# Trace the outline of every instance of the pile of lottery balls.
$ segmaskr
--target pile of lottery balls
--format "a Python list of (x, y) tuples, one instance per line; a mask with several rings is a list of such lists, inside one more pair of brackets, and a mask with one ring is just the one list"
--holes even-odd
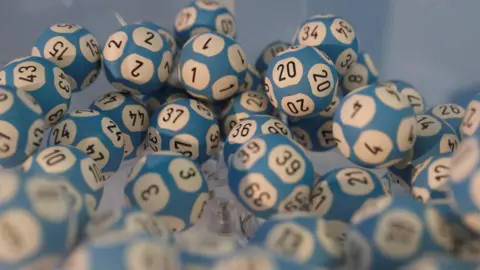
[[(76, 270), (124, 269), (141, 270), (214, 269), (221, 270), (327, 269), (331, 270), (370, 269), (480, 269), (480, 130), (480, 96), (475, 97), (465, 108), (458, 104), (444, 104), (428, 107), (420, 90), (403, 80), (385, 80), (380, 77), (370, 56), (361, 48), (353, 25), (339, 16), (328, 14), (314, 16), (302, 22), (291, 42), (275, 41), (267, 45), (255, 62), (248, 59), (237, 40), (235, 17), (224, 7), (214, 2), (201, 0), (190, 3), (177, 14), (173, 31), (146, 20), (122, 26), (108, 37), (102, 46), (87, 29), (71, 22), (49, 26), (33, 43), (31, 56), (13, 60), (0, 70), (0, 210), (0, 269), (39, 270), (55, 269)], [(223, 185), (232, 193), (236, 208), (251, 214), (260, 224), (244, 246), (235, 232), (225, 236), (207, 229), (179, 240), (178, 235), (206, 218), (205, 207), (212, 199), (204, 164), (214, 161), (217, 171), (228, 170)], [(125, 206), (96, 214), (106, 181), (112, 181), (123, 161), (134, 160), (124, 191)], [(89, 91), (102, 71), (111, 85), (111, 91), (94, 99), (87, 109), (69, 110), (71, 100), (81, 91)], [(315, 172), (310, 152), (339, 151), (352, 165), (320, 174)]]

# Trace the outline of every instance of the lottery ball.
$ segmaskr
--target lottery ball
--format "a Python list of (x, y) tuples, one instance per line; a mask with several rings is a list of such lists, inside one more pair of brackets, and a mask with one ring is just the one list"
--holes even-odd
[(178, 46), (173, 34), (171, 31), (150, 21), (144, 20), (141, 21), (136, 24), (143, 25), (145, 25), (152, 29), (156, 31), (166, 39), (170, 47), (171, 52), (174, 57), (177, 54)]
[(223, 132), (227, 137), (230, 132), (241, 120), (254, 115), (271, 115), (273, 112), (273, 107), (268, 100), (267, 96), (262, 93), (251, 91), (246, 91), (235, 96), (229, 100), (227, 104), (223, 109), (220, 114), (221, 126)]
[(475, 136), (479, 137), (477, 132), (480, 122), (480, 94), (477, 94), (469, 103), (466, 109), (465, 115), (462, 121), (460, 129), (461, 134), (462, 138), (468, 137), (471, 136)]
[(22, 90), (16, 90), (12, 89), (0, 88), (0, 165), (6, 168), (10, 168), (19, 165), (29, 157), (42, 144), (45, 124), (42, 110), (38, 103), (26, 92)]
[(244, 82), (245, 75), (247, 68), (247, 60), (244, 51), (236, 41), (222, 34), (212, 32), (199, 35), (191, 39), (183, 46), (178, 65), (179, 78), (181, 83), (190, 95), (204, 100), (219, 101), (227, 99), (235, 94)]
[(352, 67), (350, 71), (342, 77), (341, 81), (342, 81), (341, 85), (343, 90), (348, 93), (358, 88), (366, 86), (378, 82), (378, 72), (373, 61), (368, 53), (359, 51), (357, 61)]
[(343, 263), (343, 244), (348, 225), (347, 224), (324, 220), (314, 215), (303, 213), (292, 213), (274, 216), (261, 225), (249, 242), (250, 245), (262, 246), (281, 255), (299, 262), (299, 263), (327, 269), (334, 269)]
[(133, 24), (124, 26), (109, 36), (104, 46), (103, 53), (103, 63), (107, 79), (117, 90), (128, 91), (134, 93), (148, 94), (159, 89), (165, 84), (173, 69), (173, 58), (171, 49), (167, 39), (155, 29), (147, 24)]
[(0, 73), (0, 77), (4, 77), (5, 87), (14, 89), (18, 89), (26, 91), (34, 98), (41, 108), (45, 115), (45, 121), (47, 125), (51, 126), (60, 120), (67, 112), (70, 105), (71, 95), (71, 87), (66, 75), (61, 68), (44, 58), (34, 56), (30, 56), (6, 65)]
[(22, 167), (22, 173), (28, 175), (68, 179), (68, 185), (65, 185), (65, 190), (73, 200), (75, 206), (74, 210), (78, 217), (80, 225), (83, 228), (93, 215), (100, 201), (103, 192), (104, 180), (100, 171), (94, 161), (85, 153), (73, 147), (61, 146), (52, 146), (36, 153), (26, 160)]
[(28, 177), (9, 170), (0, 172), (0, 188), (2, 192), (2, 203), (0, 207), (0, 217), (1, 223), (0, 232), (2, 236), (1, 244), (2, 248), (1, 253), (2, 259), (0, 263), (0, 269), (52, 269), (62, 258), (66, 250), (70, 249), (75, 242), (78, 228), (75, 216), (70, 210), (72, 206), (62, 187), (70, 185), (67, 180), (48, 177)]
[(384, 168), (389, 167), (401, 161), (405, 158), (415, 142), (416, 134), (415, 114), (406, 97), (398, 92), (375, 84), (357, 90), (347, 95), (340, 104), (334, 115), (332, 128), (334, 137), (337, 142), (337, 147), (344, 156), (354, 163), (367, 168)]
[(97, 78), (101, 69), (101, 47), (96, 39), (90, 31), (79, 25), (73, 24), (55, 24), (43, 31), (37, 39), (32, 50), (32, 55), (46, 58), (54, 63), (66, 73), (72, 91), (77, 92), (91, 85)]
[(250, 90), (257, 91), (262, 91), (263, 87), (262, 78), (260, 74), (253, 65), (249, 64), (248, 63), (247, 69), (245, 75), (244, 82), (239, 88), (239, 92), (242, 92)]
[(416, 166), (412, 178), (412, 193), (416, 199), (422, 202), (433, 200), (445, 199), (447, 196), (447, 192), (449, 188), (448, 184), (450, 177), (451, 153), (446, 153), (437, 156), (431, 157)]
[(281, 112), (293, 117), (302, 117), (311, 116), (325, 109), (331, 103), (334, 96), (338, 81), (338, 77), (336, 69), (328, 56), (313, 47), (308, 47), (301, 45), (291, 47), (274, 58), (267, 69), (265, 81), (265, 91), (274, 107), (279, 109)]
[(163, 105), (174, 100), (182, 98), (188, 98), (187, 94), (184, 90), (173, 87), (168, 86), (159, 90), (147, 95), (143, 96), (142, 99), (146, 104), (147, 108), (151, 115)]
[(306, 155), (302, 147), (286, 136), (278, 134), (267, 134), (254, 137), (241, 146), (234, 154), (229, 164), (228, 177), (228, 184), (232, 192), (240, 203), (255, 216), (266, 219), (275, 214), (298, 211), (308, 206), (311, 188), (314, 180), (314, 170), (311, 162)]
[(220, 138), (220, 130), (213, 112), (200, 102), (193, 99), (178, 99), (161, 106), (151, 118), (151, 123), (149, 128), (147, 137), (149, 147), (155, 152), (163, 150), (177, 152), (202, 164), (205, 162), (217, 151)]
[(228, 164), (231, 157), (242, 145), (253, 137), (265, 134), (279, 134), (284, 135), (292, 139), (292, 132), (282, 121), (274, 117), (266, 115), (254, 115), (243, 119), (236, 124), (226, 138), (223, 149), (223, 155), (225, 164)]
[(126, 234), (121, 231), (116, 232), (111, 232), (91, 239), (78, 246), (71, 252), (63, 263), (60, 269), (66, 270), (89, 269), (106, 269), (127, 270), (136, 269), (140, 270), (161, 269), (183, 269), (180, 260), (178, 252), (171, 246), (155, 238), (142, 235)]
[(400, 270), (419, 270), (423, 269), (434, 270), (448, 270), (453, 269), (462, 270), (466, 270), (479, 269), (475, 268), (476, 264), (471, 262), (467, 262), (454, 257), (449, 254), (439, 253), (434, 254), (429, 254), (425, 255), (414, 261), (400, 268)]
[(352, 168), (343, 168), (335, 169), (323, 175), (320, 179), (314, 186), (312, 192), (310, 211), (318, 216), (328, 220), (332, 220), (337, 221), (338, 225), (346, 227), (353, 214), (368, 200), (380, 197), (388, 194), (388, 190), (387, 184), (373, 173), (364, 169), (350, 167)]
[(412, 154), (413, 156), (413, 151), (410, 151), (409, 155), (402, 161), (388, 168), (387, 167), (387, 172), (391, 181), (392, 187), (399, 191), (407, 194), (411, 194), (412, 179), (414, 174), (415, 166), (410, 164), (411, 158)]
[(435, 116), (427, 114), (416, 114), (416, 140), (413, 146), (413, 154), (411, 164), (413, 165), (417, 165), (423, 162), (430, 157), (455, 151), (458, 145), (459, 141), (458, 137), (454, 129), (445, 121)]
[(201, 231), (194, 233), (190, 236), (187, 236), (182, 239), (179, 249), (180, 256), (185, 269), (212, 269), (216, 262), (224, 257), (233, 255), (240, 248), (236, 237), (230, 236), (225, 236), (210, 232)]
[(449, 187), (450, 185), (449, 193), (452, 205), (452, 206), (460, 215), (464, 224), (474, 232), (480, 235), (480, 197), (477, 191), (478, 191), (480, 180), (478, 169), (480, 166), (480, 142), (474, 137), (464, 139), (457, 150), (452, 154)]
[(85, 109), (70, 112), (57, 124), (51, 130), (47, 141), (48, 146), (61, 145), (68, 146), (72, 146), (87, 154), (90, 158), (94, 160), (97, 166), (102, 172), (102, 176), (106, 179), (116, 172), (120, 165), (123, 159), (124, 149), (123, 133), (117, 124), (110, 118), (99, 113), (98, 111)]
[(300, 28), (294, 36), (293, 44), (296, 44), (308, 46), (312, 46), (326, 53), (332, 60), (339, 74), (344, 75), (348, 73), (357, 61), (358, 55), (359, 45), (355, 31), (351, 24), (343, 18), (330, 14), (322, 14), (311, 17), (304, 22), (302, 24)]
[(125, 195), (132, 206), (140, 207), (142, 209), (157, 216), (161, 216), (172, 231), (180, 231), (189, 227), (197, 222), (202, 216), (204, 211), (204, 207), (209, 197), (208, 190), (205, 177), (201, 170), (200, 166), (189, 159), (177, 153), (162, 151), (151, 155), (143, 156), (133, 168), (128, 178), (128, 182), (125, 188)]
[(343, 96), (337, 87), (336, 93), (330, 105), (325, 108), (324, 110), (319, 113), (307, 118), (301, 118), (289, 117), (289, 126), (293, 132), (295, 140), (307, 150), (317, 152), (321, 152), (330, 150), (336, 147), (336, 142), (333, 136), (332, 125), (333, 127), (333, 116)]
[(229, 270), (252, 269), (284, 270), (290, 270), (294, 269), (299, 270), (312, 270), (312, 267), (308, 265), (302, 265), (295, 261), (288, 259), (283, 256), (265, 250), (255, 246), (251, 246), (236, 252), (234, 254), (221, 259), (216, 263), (213, 269), (216, 270)]
[(214, 1), (200, 0), (192, 1), (192, 2), (180, 11), (175, 18), (175, 37), (180, 44), (184, 44), (188, 40), (193, 37), (208, 32), (217, 32), (232, 38), (236, 38), (236, 23), (234, 18), (227, 8)]
[(256, 68), (261, 75), (262, 80), (265, 76), (266, 71), (271, 61), (279, 54), (288, 49), (291, 45), (290, 43), (282, 41), (276, 41), (269, 43), (262, 51), (260, 55), (257, 59), (255, 65)]
[(414, 109), (416, 114), (423, 114), (426, 107), (426, 103), (424, 98), (416, 88), (410, 84), (404, 81), (398, 80), (391, 80), (389, 81), (380, 82), (380, 84), (387, 87), (392, 90), (396, 90), (403, 95), (405, 95), (408, 101)]
[(456, 132), (458, 138), (461, 138), (461, 132), (460, 130), (462, 121), (465, 115), (465, 108), (457, 104), (442, 104), (433, 107), (426, 112), (426, 114), (431, 114), (443, 120), (449, 124)]
[(162, 217), (158, 217), (144, 211), (137, 207), (124, 207), (110, 210), (102, 213), (92, 218), (88, 224), (84, 228), (84, 232), (87, 238), (98, 237), (109, 232), (115, 231), (116, 232), (122, 232), (126, 234), (140, 235), (144, 235), (156, 238), (158, 240), (168, 242), (171, 240), (170, 229), (162, 219)]
[(97, 111), (113, 120), (118, 126), (123, 133), (124, 147), (124, 160), (129, 160), (138, 156), (141, 156), (144, 150), (144, 141), (150, 122), (148, 110), (143, 102), (133, 96), (117, 92), (111, 92), (99, 97), (91, 104), (89, 108)]
[(352, 218), (345, 246), (347, 269), (395, 269), (420, 257), (422, 253), (437, 252), (445, 252), (452, 249), (452, 238), (445, 220), (437, 210), (431, 207), (423, 205), (410, 197), (402, 196), (385, 196), (363, 206)]

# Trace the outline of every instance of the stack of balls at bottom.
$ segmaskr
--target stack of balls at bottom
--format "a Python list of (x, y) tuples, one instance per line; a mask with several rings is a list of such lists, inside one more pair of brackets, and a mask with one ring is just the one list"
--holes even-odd
[[(331, 270), (406, 269), (480, 269), (480, 131), (480, 94), (465, 107), (451, 103), (428, 107), (420, 91), (403, 80), (382, 80), (369, 54), (361, 47), (354, 28), (347, 20), (332, 14), (318, 14), (302, 22), (291, 43), (278, 40), (268, 44), (254, 63), (249, 61), (236, 38), (236, 19), (226, 8), (212, 1), (197, 0), (182, 9), (177, 16), (173, 32), (150, 21), (124, 25), (111, 33), (102, 47), (88, 30), (76, 24), (56, 24), (45, 30), (33, 45), (32, 56), (14, 59), (0, 71), (0, 164), (3, 168), (0, 175), (0, 269), (47, 270), (57, 267), (66, 270), (126, 269), (130, 270), (179, 269), (254, 270), (327, 269)], [(232, 228), (238, 225), (236, 213), (253, 215), (262, 224), (252, 235), (243, 235), (238, 229), (220, 233), (205, 226), (213, 216), (217, 185), (213, 188), (203, 165), (214, 161), (216, 171), (228, 171), (224, 184), (231, 194)], [(97, 212), (110, 183), (117, 181), (124, 161), (134, 161), (122, 193), (126, 206)], [(90, 104), (82, 109), (70, 109), (71, 100), (81, 91), (90, 91), (102, 69), (112, 88), (105, 94), (94, 94)], [(351, 163), (319, 174), (314, 167), (320, 160), (311, 159), (311, 152), (339, 153)]]

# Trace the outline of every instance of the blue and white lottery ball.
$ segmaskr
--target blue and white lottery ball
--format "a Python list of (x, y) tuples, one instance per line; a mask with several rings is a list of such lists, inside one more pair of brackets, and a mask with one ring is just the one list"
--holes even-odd
[(134, 94), (148, 94), (153, 92), (165, 85), (173, 69), (173, 55), (168, 40), (155, 29), (146, 24), (133, 24), (124, 26), (109, 36), (104, 46), (103, 53), (103, 63), (107, 79), (113, 86), (119, 90), (132, 92)]
[(110, 118), (101, 114), (97, 111), (93, 110), (84, 109), (70, 112), (57, 124), (51, 129), (48, 140), (48, 146), (59, 145), (72, 146), (87, 154), (96, 162), (97, 166), (102, 172), (102, 176), (106, 179), (116, 172), (123, 160), (124, 148), (123, 133), (117, 124)]
[(203, 215), (205, 205), (209, 198), (208, 190), (205, 177), (199, 165), (188, 158), (176, 153), (163, 151), (145, 156), (139, 160), (130, 173), (128, 178), (128, 182), (125, 188), (125, 195), (132, 206), (136, 206), (148, 212), (162, 217), (172, 231), (181, 231), (198, 222)]
[[(404, 193), (411, 194), (411, 190), (412, 180), (415, 168), (414, 165), (409, 164), (411, 159), (411, 155), (410, 155), (402, 161), (388, 168), (387, 169), (392, 185), (392, 189), (394, 189)], [(413, 154), (413, 150), (409, 152)]]
[(386, 196), (364, 205), (352, 218), (345, 246), (347, 269), (365, 270), (370, 269), (395, 269), (420, 257), (422, 253), (435, 252), (447, 252), (453, 248), (452, 236), (449, 232), (448, 224), (436, 208), (425, 206), (408, 196)]
[(0, 72), (0, 77), (4, 78), (2, 81), (7, 88), (18, 89), (27, 91), (38, 103), (45, 115), (45, 121), (48, 126), (52, 125), (59, 121), (67, 112), (70, 105), (72, 90), (66, 74), (63, 70), (50, 61), (40, 57), (33, 56), (15, 60), (12, 64), (7, 64)]
[(173, 33), (169, 30), (150, 21), (144, 20), (141, 21), (137, 24), (144, 25), (145, 25), (152, 29), (156, 30), (157, 32), (165, 38), (170, 46), (170, 49), (173, 56), (175, 56), (177, 52), (178, 47), (177, 42), (174, 37)]
[(100, 201), (103, 192), (104, 184), (104, 179), (94, 161), (86, 154), (76, 148), (64, 146), (53, 146), (44, 149), (36, 153), (24, 162), (22, 167), (23, 173), (27, 175), (60, 178), (66, 179), (65, 190), (73, 200), (74, 210), (78, 215), (80, 226), (83, 228), (93, 215)]
[(479, 172), (480, 164), (480, 144), (477, 138), (473, 137), (464, 139), (457, 150), (453, 153), (451, 162), (450, 179), (449, 183), (450, 187), (449, 194), (452, 201), (452, 208), (456, 210), (460, 215), (464, 224), (479, 236), (480, 234), (480, 195), (478, 191), (480, 187), (480, 176)]
[(172, 270), (183, 269), (181, 263), (178, 252), (174, 247), (149, 236), (129, 234), (126, 234), (122, 231), (114, 231), (88, 240), (76, 247), (68, 256), (59, 269), (66, 270), (76, 270), (80, 269), (84, 270), (104, 269), (127, 270), (134, 270), (170, 269)]
[(272, 116), (264, 115), (254, 115), (243, 119), (234, 126), (225, 141), (223, 149), (223, 155), (225, 164), (228, 164), (231, 157), (242, 145), (253, 137), (265, 134), (279, 134), (284, 135), (292, 139), (292, 131), (280, 120)]
[(295, 140), (307, 150), (317, 152), (327, 151), (336, 147), (336, 142), (333, 136), (333, 116), (343, 96), (338, 87), (336, 93), (330, 105), (326, 107), (323, 111), (313, 116), (306, 118), (298, 118), (290, 117), (288, 122), (291, 129), (293, 131)]
[(138, 156), (141, 156), (144, 150), (144, 142), (150, 122), (149, 114), (145, 104), (133, 96), (118, 92), (111, 92), (99, 97), (88, 107), (93, 110), (96, 110), (103, 115), (111, 118), (114, 122), (118, 124), (123, 133), (124, 147), (124, 160), (129, 160)]
[(123, 207), (110, 210), (97, 215), (91, 219), (89, 223), (84, 228), (84, 233), (87, 238), (97, 237), (112, 231), (120, 231), (126, 234), (154, 236), (157, 240), (167, 242), (171, 241), (170, 227), (162, 220), (162, 217), (155, 216), (152, 214), (142, 210), (137, 207)]
[(244, 83), (239, 87), (239, 91), (242, 92), (251, 90), (254, 91), (262, 91), (263, 87), (263, 82), (262, 78), (260, 74), (253, 65), (249, 64), (245, 74)]
[(315, 215), (298, 212), (300, 213), (281, 214), (274, 216), (261, 225), (250, 240), (248, 244), (264, 247), (285, 257), (296, 261), (303, 265), (309, 265), (313, 267), (318, 267), (322, 269), (335, 269), (343, 264), (343, 244), (348, 226), (347, 224), (339, 224), (335, 221), (330, 221), (322, 219)]
[(380, 82), (380, 84), (387, 87), (392, 90), (396, 90), (403, 95), (405, 95), (408, 101), (413, 108), (416, 114), (423, 114), (426, 107), (426, 102), (424, 98), (416, 88), (411, 84), (401, 80), (390, 80), (386, 81)]
[(340, 104), (335, 113), (333, 127), (333, 135), (337, 143), (337, 147), (344, 156), (354, 163), (367, 168), (384, 168), (389, 167), (403, 160), (407, 155), (415, 142), (416, 134), (416, 127), (415, 114), (406, 97), (398, 92), (379, 85), (374, 84), (357, 90), (347, 95)]
[(480, 122), (480, 94), (477, 94), (469, 103), (466, 109), (465, 115), (462, 122), (461, 127), (460, 129), (462, 138), (468, 137), (471, 136), (475, 136), (479, 137), (477, 132)]
[(290, 43), (282, 41), (276, 41), (269, 43), (262, 51), (260, 55), (257, 59), (255, 65), (256, 68), (261, 75), (262, 80), (265, 76), (266, 71), (271, 61), (279, 54), (288, 49), (291, 45)]
[(217, 33), (210, 32), (196, 36), (188, 41), (182, 49), (180, 57), (178, 69), (180, 81), (187, 91), (193, 96), (204, 100), (219, 101), (227, 99), (235, 94), (244, 82), (245, 74), (248, 64), (245, 53), (239, 44), (234, 40), (227, 36)]
[(0, 176), (0, 190), (2, 190), (2, 203), (0, 207), (0, 218), (1, 222), (0, 231), (2, 237), (0, 241), (0, 254), (2, 258), (0, 265), (0, 269), (54, 269), (55, 264), (59, 263), (66, 251), (74, 246), (79, 228), (75, 216), (71, 211), (71, 204), (61, 184), (69, 184), (65, 179), (38, 176), (32, 177), (23, 176), (13, 171), (1, 171)]
[(232, 38), (236, 38), (236, 23), (234, 18), (227, 8), (215, 1), (197, 0), (192, 2), (180, 11), (177, 15), (175, 21), (175, 36), (178, 42), (183, 45), (188, 40), (193, 37), (208, 32), (217, 32)]
[(142, 101), (146, 103), (148, 109), (151, 115), (162, 106), (166, 103), (182, 98), (187, 98), (189, 97), (186, 92), (182, 89), (175, 88), (175, 87), (168, 86), (161, 89), (150, 94), (146, 95), (142, 97)]
[(19, 165), (29, 157), (42, 144), (45, 124), (42, 110), (38, 103), (27, 92), (20, 90), (0, 88), (0, 165), (6, 168), (10, 168)]
[(459, 139), (454, 129), (445, 121), (438, 117), (428, 114), (416, 114), (416, 140), (413, 146), (413, 156), (411, 159), (411, 165), (417, 165), (423, 162), (430, 157), (455, 151), (459, 143)]
[(266, 219), (275, 214), (280, 213), (298, 211), (308, 206), (311, 188), (314, 181), (314, 170), (311, 162), (306, 155), (302, 147), (286, 136), (278, 134), (268, 134), (254, 137), (241, 146), (234, 154), (229, 164), (228, 177), (228, 183), (231, 191), (242, 205), (256, 216)]
[(355, 31), (351, 24), (347, 20), (331, 14), (322, 14), (311, 17), (304, 22), (302, 24), (300, 28), (294, 36), (293, 44), (296, 44), (308, 46), (313, 46), (327, 54), (332, 60), (339, 74), (344, 75), (348, 73), (357, 61), (358, 56), (359, 44)]
[(151, 121), (147, 136), (149, 146), (155, 152), (163, 150), (177, 152), (194, 160), (202, 164), (208, 160), (218, 149), (220, 137), (220, 130), (215, 117), (212, 111), (199, 101), (192, 99), (178, 99), (161, 106), (151, 118)]
[(311, 116), (323, 110), (332, 102), (338, 82), (338, 74), (330, 58), (324, 53), (313, 47), (300, 45), (291, 47), (274, 58), (268, 67), (265, 80), (265, 91), (274, 107), (278, 109), (289, 116), (296, 117), (306, 117)]
[(415, 171), (412, 177), (412, 193), (416, 199), (424, 203), (433, 200), (445, 199), (447, 197), (447, 193), (449, 189), (450, 174), (451, 158), (451, 153), (446, 153), (437, 156), (433, 156), (429, 158), (415, 167)]
[(453, 269), (460, 270), (471, 270), (476, 269), (477, 264), (456, 258), (449, 254), (441, 253), (435, 253), (433, 254), (427, 254), (412, 262), (400, 268), (400, 270), (420, 270), (424, 269), (433, 270), (449, 270)]
[(457, 104), (441, 104), (435, 106), (427, 111), (426, 114), (432, 114), (437, 117), (442, 119), (446, 122), (455, 130), (457, 135), (460, 140), (461, 136), (461, 125), (465, 115), (465, 108)]
[(377, 198), (389, 194), (389, 189), (388, 184), (382, 180), (373, 173), (365, 169), (350, 167), (352, 168), (339, 168), (328, 172), (319, 179), (315, 184), (312, 191), (311, 204), (310, 211), (318, 216), (328, 220), (336, 220), (339, 226), (348, 226), (348, 223), (356, 211), (367, 201), (373, 198)]
[(91, 85), (97, 78), (101, 69), (101, 47), (95, 37), (86, 29), (79, 25), (73, 24), (55, 24), (46, 29), (38, 38), (35, 43), (32, 53), (33, 56), (40, 56), (53, 62), (65, 72), (68, 76), (68, 80), (73, 92), (77, 92)]
[(341, 81), (342, 81), (341, 85), (343, 90), (348, 93), (358, 88), (366, 86), (378, 82), (378, 72), (372, 59), (368, 53), (364, 52), (359, 52), (357, 61), (352, 67), (350, 71), (342, 77)]
[(224, 135), (227, 136), (230, 132), (241, 120), (253, 115), (271, 115), (273, 112), (273, 107), (270, 103), (267, 97), (264, 93), (252, 91), (246, 91), (236, 95), (228, 101), (225, 107), (221, 110), (220, 115), (221, 128)]

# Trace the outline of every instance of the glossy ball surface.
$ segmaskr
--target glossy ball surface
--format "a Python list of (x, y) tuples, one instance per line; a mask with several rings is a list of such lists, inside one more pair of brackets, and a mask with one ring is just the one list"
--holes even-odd
[(292, 213), (274, 216), (262, 224), (250, 240), (250, 245), (257, 245), (277, 253), (281, 256), (294, 260), (301, 264), (304, 264), (321, 268), (334, 269), (343, 263), (343, 243), (348, 226), (343, 223), (339, 224), (335, 221), (327, 221), (317, 216), (304, 213)]
[(101, 47), (96, 39), (90, 31), (79, 25), (62, 23), (53, 25), (42, 32), (35, 42), (34, 48), (32, 50), (32, 55), (45, 58), (53, 62), (65, 72), (73, 92), (77, 92), (91, 85), (97, 78), (101, 69)]
[(67, 184), (64, 189), (72, 200), (72, 204), (76, 207), (74, 210), (79, 220), (80, 227), (83, 228), (93, 215), (99, 204), (103, 191), (105, 179), (102, 176), (100, 171), (94, 161), (85, 153), (71, 146), (52, 146), (44, 149), (36, 153), (24, 162), (22, 168), (22, 172), (28, 176), (37, 176), (67, 179)]
[(273, 112), (273, 107), (270, 103), (266, 95), (262, 93), (251, 91), (246, 91), (238, 94), (229, 100), (221, 111), (220, 116), (221, 128), (224, 135), (228, 136), (231, 131), (241, 120), (246, 118), (250, 116), (259, 115), (271, 115)]
[(246, 55), (240, 45), (234, 40), (222, 34), (210, 32), (199, 35), (191, 39), (184, 45), (180, 56), (178, 69), (180, 82), (191, 95), (202, 100), (219, 101), (227, 99), (234, 95), (239, 89), (244, 82), (247, 65)]
[(447, 153), (431, 157), (416, 166), (412, 178), (412, 193), (415, 198), (420, 201), (423, 202), (446, 199), (449, 188), (451, 160), (451, 153)]
[(123, 134), (118, 125), (110, 118), (101, 114), (97, 111), (93, 110), (84, 109), (70, 112), (57, 124), (51, 129), (48, 140), (48, 146), (59, 145), (72, 146), (87, 154), (95, 161), (97, 166), (102, 172), (102, 176), (106, 179), (116, 172), (123, 160), (124, 147)]
[(0, 88), (0, 165), (6, 168), (10, 168), (19, 165), (24, 161), (41, 146), (43, 140), (45, 123), (43, 113), (39, 104), (25, 91), (12, 89)]
[(75, 243), (78, 230), (75, 214), (71, 210), (72, 206), (64, 191), (64, 187), (71, 185), (65, 179), (39, 176), (28, 177), (13, 171), (1, 171), (0, 176), (0, 188), (2, 192), (2, 202), (0, 209), (1, 226), (0, 231), (3, 235), (1, 243), (2, 248), (0, 253), (3, 259), (0, 263), (0, 269), (53, 269), (56, 264), (60, 262), (65, 251), (71, 249)]
[(132, 24), (124, 26), (109, 36), (106, 42), (102, 53), (105, 72), (108, 81), (118, 90), (130, 92), (134, 94), (148, 94), (153, 92), (165, 85), (173, 69), (173, 57), (171, 49), (167, 39), (148, 24)]
[(160, 152), (145, 156), (138, 161), (129, 175), (128, 182), (125, 188), (125, 195), (132, 206), (139, 207), (148, 212), (162, 217), (172, 231), (180, 231), (189, 227), (197, 222), (202, 216), (204, 211), (204, 207), (209, 197), (208, 190), (205, 177), (199, 165), (188, 158), (173, 152)]
[(244, 82), (239, 88), (239, 92), (249, 91), (250, 90), (259, 92), (263, 90), (263, 79), (258, 71), (253, 65), (249, 64), (248, 63), (247, 69), (245, 75)]
[(176, 40), (175, 40), (173, 32), (164, 27), (158, 25), (153, 22), (145, 20), (143, 20), (137, 23), (140, 25), (145, 25), (154, 30), (155, 30), (161, 35), (165, 38), (170, 46), (170, 49), (173, 56), (175, 56), (181, 47), (179, 49), (179, 47)]
[(72, 90), (66, 74), (63, 70), (50, 61), (44, 58), (33, 56), (17, 59), (11, 63), (6, 65), (0, 72), (0, 77), (4, 77), (2, 81), (7, 88), (24, 90), (28, 92), (36, 101), (42, 109), (45, 115), (45, 122), (49, 127), (59, 121), (67, 112), (70, 105)]
[(405, 96), (413, 108), (416, 114), (423, 114), (425, 109), (427, 106), (426, 102), (424, 98), (418, 90), (411, 84), (401, 80), (390, 80), (386, 81), (380, 82), (380, 84), (387, 87), (392, 90), (395, 90)]
[(271, 61), (279, 54), (288, 49), (291, 45), (290, 43), (278, 40), (270, 43), (263, 49), (261, 53), (258, 57), (256, 61), (255, 66), (258, 71), (261, 75), (262, 80), (265, 76), (266, 71)]
[(341, 78), (341, 85), (343, 90), (348, 93), (358, 88), (366, 86), (378, 82), (378, 72), (372, 59), (368, 53), (364, 52), (359, 52), (357, 61), (352, 67), (350, 71)]
[(232, 38), (236, 38), (236, 23), (234, 17), (227, 8), (215, 1), (195, 0), (189, 4), (178, 13), (175, 19), (175, 37), (180, 44), (184, 44), (189, 39), (200, 34), (208, 32), (217, 32), (223, 34)]
[(241, 146), (234, 154), (229, 164), (228, 177), (228, 184), (232, 192), (240, 203), (248, 210), (255, 215), (265, 219), (277, 213), (292, 212), (308, 207), (311, 188), (314, 180), (314, 170), (311, 162), (306, 155), (302, 147), (286, 136), (278, 134), (268, 134), (254, 137)]
[(480, 94), (477, 94), (469, 103), (466, 109), (465, 115), (462, 121), (460, 129), (462, 139), (463, 138), (473, 136), (479, 137), (478, 130), (478, 129), (480, 122)]
[(435, 252), (447, 252), (453, 247), (452, 236), (449, 232), (448, 224), (437, 209), (422, 204), (409, 197), (401, 196), (390, 197), (386, 196), (366, 204), (356, 213), (352, 219), (347, 239), (345, 243), (347, 267), (354, 269), (394, 269), (420, 257), (422, 253)]
[(318, 49), (325, 52), (332, 60), (339, 74), (344, 75), (348, 73), (357, 61), (358, 56), (359, 44), (355, 31), (351, 24), (346, 20), (335, 15), (329, 14), (321, 14), (311, 17), (304, 22), (303, 22), (300, 28), (297, 32), (294, 37), (293, 43), (308, 46), (313, 46)]
[(234, 126), (225, 141), (223, 149), (223, 155), (225, 164), (228, 164), (231, 157), (242, 145), (253, 137), (265, 134), (281, 134), (293, 139), (292, 131), (280, 120), (272, 116), (264, 115), (254, 115), (243, 119)]
[(161, 150), (177, 152), (194, 160), (201, 164), (205, 162), (217, 151), (220, 138), (220, 130), (213, 112), (200, 102), (193, 99), (178, 99), (161, 106), (151, 118), (151, 121), (147, 136), (149, 146), (154, 152), (163, 151)]
[(90, 109), (100, 112), (101, 114), (110, 118), (117, 124), (123, 133), (124, 147), (124, 160), (128, 160), (142, 155), (145, 149), (144, 142), (150, 122), (149, 114), (146, 106), (143, 102), (131, 95), (118, 92), (111, 92), (99, 97), (90, 105)]
[(389, 194), (389, 189), (388, 184), (382, 179), (378, 177), (373, 173), (364, 169), (350, 167), (352, 168), (341, 168), (330, 171), (321, 177), (315, 184), (312, 191), (312, 203), (310, 209), (311, 212), (324, 219), (337, 221), (337, 225), (346, 227), (354, 214), (365, 202), (373, 198), (377, 198)]
[(398, 92), (379, 85), (373, 84), (350, 93), (341, 102), (334, 115), (333, 132), (338, 148), (343, 155), (354, 163), (367, 168), (384, 168), (389, 167), (403, 160), (407, 155), (415, 142), (416, 131), (415, 114), (406, 97)]
[(460, 140), (461, 136), (461, 125), (465, 115), (465, 108), (457, 104), (443, 104), (437, 105), (427, 110), (426, 114), (431, 114), (445, 121), (455, 130), (457, 135)]
[(266, 72), (265, 85), (265, 90), (273, 106), (289, 116), (296, 117), (306, 117), (311, 116), (323, 110), (332, 102), (338, 82), (338, 74), (330, 58), (324, 53), (313, 47), (300, 45), (290, 47), (272, 60)]

